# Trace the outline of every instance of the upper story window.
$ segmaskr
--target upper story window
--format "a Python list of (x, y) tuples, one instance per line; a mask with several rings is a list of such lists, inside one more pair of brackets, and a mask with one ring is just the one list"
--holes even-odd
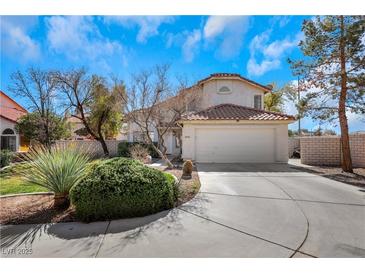
[(231, 93), (231, 90), (226, 86), (222, 86), (218, 91), (218, 93), (222, 94), (226, 94)]
[(258, 109), (262, 109), (262, 95), (254, 95), (254, 108)]

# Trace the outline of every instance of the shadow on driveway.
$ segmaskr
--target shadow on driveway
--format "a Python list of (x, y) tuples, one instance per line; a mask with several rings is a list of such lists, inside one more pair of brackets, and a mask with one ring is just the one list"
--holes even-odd
[[(6, 225), (1, 227), (0, 240), (0, 247), (3, 249), (14, 249), (28, 247), (41, 241), (66, 240), (75, 240), (73, 245), (78, 245), (80, 249), (85, 250), (89, 248), (88, 240), (100, 238), (105, 234), (115, 234), (122, 233), (126, 244), (132, 243), (142, 236), (142, 237), (151, 229), (160, 233), (172, 232), (177, 234), (185, 228), (181, 222), (181, 211), (175, 207), (173, 209), (142, 217), (115, 220), (109, 221), (85, 223), (75, 222), (40, 224)], [(191, 205), (192, 208), (199, 207), (199, 200), (204, 198), (196, 198), (195, 205)]]

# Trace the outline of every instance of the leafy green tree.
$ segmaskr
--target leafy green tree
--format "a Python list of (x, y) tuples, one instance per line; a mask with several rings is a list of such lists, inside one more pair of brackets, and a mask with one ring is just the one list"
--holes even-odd
[(68, 138), (70, 135), (70, 128), (68, 123), (60, 116), (54, 113), (48, 113), (47, 117), (42, 117), (41, 113), (37, 112), (28, 113), (20, 118), (17, 122), (16, 126), (16, 130), (22, 134), (27, 140), (32, 140), (37, 142), (43, 145), (49, 145), (53, 143), (57, 140), (64, 138)]
[(283, 100), (293, 103), (296, 109), (297, 114), (295, 116), (298, 121), (298, 130), (297, 134), (300, 136), (301, 135), (303, 131), (301, 128), (301, 119), (302, 119), (307, 116), (309, 111), (311, 107), (312, 101), (312, 100), (316, 97), (311, 94), (307, 94), (307, 96), (301, 96), (302, 91), (303, 91), (299, 81), (298, 82), (299, 86), (295, 86), (293, 83), (289, 83), (284, 86), (281, 90), (282, 96), (284, 98)]
[(112, 86), (108, 85), (107, 81), (102, 77), (94, 75), (89, 77), (83, 69), (66, 72), (56, 72), (54, 76), (58, 84), (60, 91), (65, 95), (68, 108), (75, 113), (71, 116), (78, 118), (83, 124), (85, 128), (80, 131), (88, 135), (101, 143), (105, 156), (110, 155), (105, 140), (108, 138), (114, 137), (119, 131), (122, 125), (122, 121), (124, 110), (124, 106), (123, 102), (125, 94), (125, 88), (124, 84), (115, 80)]
[(275, 87), (273, 91), (266, 94), (264, 98), (264, 106), (265, 110), (270, 111), (278, 112), (282, 112), (283, 110), (284, 99), (283, 96), (283, 92), (280, 88), (278, 91)]
[(313, 118), (323, 120), (332, 121), (338, 118), (341, 131), (342, 163), (342, 169), (346, 172), (353, 172), (352, 162), (349, 142), (348, 123), (346, 111), (356, 113), (365, 114), (365, 45), (364, 41), (365, 25), (365, 16), (318, 16), (314, 19), (303, 21), (302, 30), (304, 34), (304, 38), (299, 45), (305, 57), (303, 60), (295, 61), (289, 60), (295, 75), (301, 75), (308, 91), (307, 96), (311, 96), (317, 100), (311, 100), (311, 114)]

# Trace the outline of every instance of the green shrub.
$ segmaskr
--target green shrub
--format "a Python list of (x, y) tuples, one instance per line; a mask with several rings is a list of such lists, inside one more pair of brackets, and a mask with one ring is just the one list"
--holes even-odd
[(138, 161), (124, 158), (114, 158), (103, 161), (94, 167), (90, 174), (71, 189), (70, 194), (71, 202), (75, 207), (77, 216), (84, 221), (91, 221), (130, 217), (142, 216), (158, 212), (173, 207), (176, 198), (174, 178), (158, 170), (145, 166)]
[[(118, 145), (118, 156), (123, 157), (131, 157), (130, 152), (130, 148), (135, 145), (140, 145), (148, 149), (148, 151), (149, 155), (153, 158), (159, 158), (159, 156), (157, 152), (153, 149), (152, 145), (147, 144), (139, 142), (120, 142)], [(154, 144), (156, 146), (158, 145), (155, 141)]]
[(0, 153), (0, 166), (1, 168), (9, 165), (13, 157), (14, 153), (12, 151), (8, 150), (1, 150)]
[(125, 142), (120, 142), (118, 145), (118, 156), (123, 157), (127, 157), (131, 156), (129, 154), (129, 149), (130, 145), (129, 144), (131, 143)]

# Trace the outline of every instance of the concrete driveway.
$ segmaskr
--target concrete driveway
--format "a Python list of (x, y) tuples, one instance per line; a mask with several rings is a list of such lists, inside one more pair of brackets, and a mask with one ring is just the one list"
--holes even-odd
[(73, 223), (5, 226), (1, 227), (1, 256), (6, 257), (365, 257), (365, 190), (294, 169), (290, 165), (278, 164), (199, 164), (198, 169), (202, 185), (201, 191), (194, 199), (178, 208), (145, 217), (87, 224)]

